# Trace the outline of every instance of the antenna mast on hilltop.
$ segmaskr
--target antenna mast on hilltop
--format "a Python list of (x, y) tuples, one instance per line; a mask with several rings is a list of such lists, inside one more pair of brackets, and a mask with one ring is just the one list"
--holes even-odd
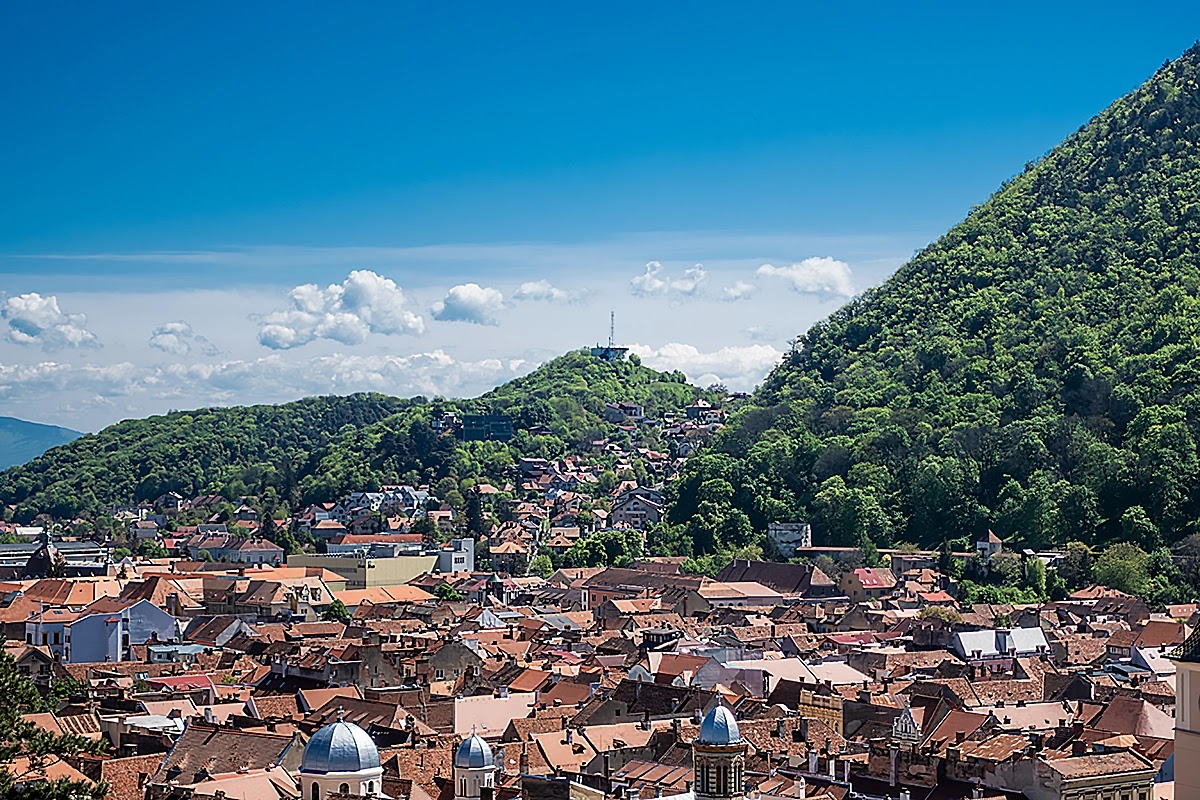
[(622, 360), (629, 349), (625, 347), (618, 347), (615, 343), (615, 311), (610, 311), (610, 328), (607, 346), (603, 347), (598, 344), (590, 350), (591, 356), (610, 362)]

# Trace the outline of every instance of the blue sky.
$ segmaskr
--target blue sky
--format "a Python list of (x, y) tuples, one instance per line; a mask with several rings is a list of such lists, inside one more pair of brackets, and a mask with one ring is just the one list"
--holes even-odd
[[(1011, 176), (1191, 44), (1200, 32), (1200, 6), (1084, 3), (602, 4), (213, 3), (192, 5), (115, 3), (8, 4), (0, 9), (0, 183), (0, 301), (7, 309), (0, 351), (0, 411), (84, 428), (189, 404), (285, 400), (305, 393), (373, 388), (471, 393), (604, 333), (608, 308), (616, 307), (625, 336), (654, 363), (747, 387), (760, 378), (789, 337), (887, 274)], [(364, 372), (330, 376), (334, 364), (361, 363)], [(298, 302), (293, 289), (311, 283), (320, 291)]]

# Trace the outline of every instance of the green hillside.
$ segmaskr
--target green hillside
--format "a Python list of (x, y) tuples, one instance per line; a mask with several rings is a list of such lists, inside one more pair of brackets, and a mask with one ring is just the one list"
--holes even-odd
[(51, 448), (67, 443), (81, 436), (80, 432), (61, 427), (30, 422), (10, 417), (0, 417), (0, 469), (23, 463), (40, 455)]
[[(188, 496), (215, 491), (230, 497), (271, 491), (290, 504), (331, 499), (353, 490), (370, 490), (382, 483), (501, 477), (522, 456), (555, 457), (582, 450), (584, 444), (615, 432), (601, 417), (606, 402), (635, 399), (652, 412), (681, 408), (702, 394), (679, 373), (657, 373), (635, 360), (609, 364), (577, 351), (548, 362), (535, 371), (470, 401), (402, 399), (375, 394), (311, 398), (281, 405), (202, 409), (122, 422), (51, 451), (23, 465), (0, 472), (0, 504), (16, 504), (22, 520), (44, 512), (65, 519), (116, 502), (150, 500), (169, 490)], [(438, 436), (429, 423), (445, 413), (506, 413), (513, 417), (518, 433), (511, 442), (459, 442), (452, 436)], [(527, 429), (541, 425), (550, 431), (533, 437)]]
[(808, 331), (797, 350), (779, 365), (709, 454), (690, 463), (671, 514), (677, 528), (662, 535), (668, 548), (693, 539), (718, 549), (739, 544), (747, 521), (760, 532), (770, 519), (811, 519), (817, 544), (852, 544), (868, 538), (880, 546), (905, 541), (933, 546), (991, 528), (1004, 538), (1035, 547), (1072, 540), (1098, 544), (1128, 537), (1148, 549), (1200, 531), (1200, 472), (1196, 447), (1200, 419), (1200, 54), (1198, 45), (1118, 101), (1017, 177), (885, 282)]
[[(611, 363), (592, 358), (586, 351), (576, 351), (547, 362), (528, 375), (509, 382), (473, 400), (439, 401), (412, 407), (328, 446), (304, 483), (303, 495), (311, 499), (328, 499), (354, 488), (398, 481), (432, 481), (452, 476), (459, 481), (506, 476), (521, 457), (555, 458), (585, 451), (591, 441), (616, 434), (616, 428), (601, 417), (606, 403), (629, 400), (643, 404), (648, 415), (680, 410), (704, 393), (687, 383), (683, 373), (660, 373), (641, 365), (637, 358)], [(459, 442), (449, 437), (436, 437), (429, 423), (448, 411), (463, 414), (503, 413), (512, 417), (516, 434), (510, 442)], [(654, 431), (647, 431), (641, 445), (666, 449)], [(548, 432), (532, 436), (530, 429), (547, 428)]]

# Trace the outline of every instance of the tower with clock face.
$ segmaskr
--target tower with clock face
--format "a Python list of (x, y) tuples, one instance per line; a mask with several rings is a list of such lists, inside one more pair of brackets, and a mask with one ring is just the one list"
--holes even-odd
[(1170, 653), (1169, 657), (1176, 667), (1176, 723), (1174, 753), (1176, 798), (1200, 798), (1200, 625), (1183, 644)]

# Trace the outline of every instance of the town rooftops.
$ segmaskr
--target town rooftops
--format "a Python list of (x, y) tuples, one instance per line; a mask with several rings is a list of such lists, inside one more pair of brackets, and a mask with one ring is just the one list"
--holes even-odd
[(1153, 772), (1153, 765), (1141, 756), (1131, 751), (1121, 751), (1109, 753), (1097, 753), (1058, 759), (1050, 759), (1045, 761), (1046, 766), (1065, 780), (1079, 779), (1107, 775), (1145, 771)]

